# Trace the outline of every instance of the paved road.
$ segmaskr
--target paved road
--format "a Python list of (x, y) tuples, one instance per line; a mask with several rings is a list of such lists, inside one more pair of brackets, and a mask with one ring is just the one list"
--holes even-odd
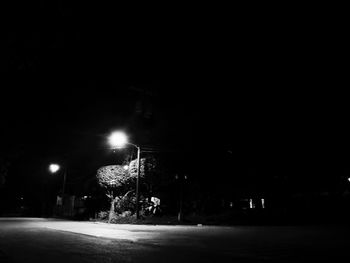
[(17, 262), (34, 263), (41, 262), (62, 262), (66, 263), (75, 262), (164, 262), (168, 263), (175, 262), (305, 262), (315, 261), (328, 262), (349, 262), (350, 246), (350, 228), (342, 226), (311, 226), (307, 227), (287, 226), (278, 226), (274, 227), (260, 226), (215, 227), (211, 226), (162, 226), (140, 225), (112, 225), (88, 222), (75, 222), (59, 220), (34, 218), (0, 218), (0, 263)]

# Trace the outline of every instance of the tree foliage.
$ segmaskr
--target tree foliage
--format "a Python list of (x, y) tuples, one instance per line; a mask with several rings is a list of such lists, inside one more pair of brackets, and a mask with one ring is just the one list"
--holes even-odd
[[(109, 219), (108, 221), (110, 222), (115, 213), (115, 209), (117, 206), (117, 211), (121, 212), (122, 208), (131, 208), (130, 204), (132, 204), (133, 197), (129, 195), (134, 192), (135, 189), (134, 180), (137, 176), (137, 159), (130, 162), (126, 171), (123, 165), (112, 165), (104, 166), (98, 169), (96, 175), (99, 185), (106, 190), (106, 194), (109, 198), (111, 203), (110, 206)], [(150, 175), (156, 169), (157, 165), (156, 159), (152, 158), (141, 158), (140, 163), (140, 177), (145, 178)]]
[[(145, 177), (148, 171), (151, 167), (149, 167), (150, 165), (149, 159), (143, 158), (141, 158), (140, 163), (140, 177)], [(136, 177), (137, 175), (137, 159), (133, 160), (132, 160), (129, 165), (129, 173), (132, 175), (130, 176)]]
[(126, 183), (132, 178), (136, 176), (135, 175), (124, 169), (125, 168), (121, 165), (111, 165), (107, 166), (104, 166), (98, 169), (97, 172), (97, 176), (98, 182), (102, 187), (107, 188), (116, 188), (122, 186)]
[(1, 153), (0, 151), (0, 188), (5, 185), (6, 179), (8, 175), (9, 169), (12, 163), (18, 159), (21, 155), (22, 153), (21, 149), (15, 148), (8, 151), (5, 150), (4, 153), (2, 150), (4, 149), (0, 149)]

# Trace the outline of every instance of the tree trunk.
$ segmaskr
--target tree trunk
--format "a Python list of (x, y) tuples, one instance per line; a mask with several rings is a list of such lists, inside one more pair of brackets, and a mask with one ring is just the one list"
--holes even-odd
[(108, 223), (110, 223), (113, 216), (114, 216), (114, 211), (115, 213), (114, 208), (115, 204), (115, 200), (112, 196), (111, 200), (111, 204), (109, 214)]

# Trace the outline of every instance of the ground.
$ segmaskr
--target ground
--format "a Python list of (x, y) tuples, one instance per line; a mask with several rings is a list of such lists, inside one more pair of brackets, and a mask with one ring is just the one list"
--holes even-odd
[(293, 262), (322, 261), (326, 262), (349, 261), (348, 251), (350, 242), (350, 230), (348, 226), (331, 225), (305, 226), (233, 226), (229, 227), (217, 226), (184, 226), (109, 224), (102, 223), (69, 221), (53, 219), (31, 218), (0, 218), (0, 263), (17, 262), (62, 262), (66, 263), (75, 262), (218, 262)]

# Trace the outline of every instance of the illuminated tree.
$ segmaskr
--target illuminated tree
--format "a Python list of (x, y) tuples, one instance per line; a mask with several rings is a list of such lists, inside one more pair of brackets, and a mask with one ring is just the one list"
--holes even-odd
[[(115, 212), (115, 206), (123, 203), (127, 198), (129, 194), (135, 191), (135, 180), (137, 176), (137, 160), (132, 160), (129, 164), (127, 169), (122, 165), (111, 165), (102, 167), (98, 169), (97, 173), (97, 177), (99, 185), (106, 189), (106, 194), (110, 201), (110, 209), (108, 222), (110, 222)], [(154, 158), (141, 158), (140, 163), (140, 178), (144, 178), (151, 177), (153, 173), (157, 167), (157, 163)]]
[(132, 180), (135, 176), (134, 174), (129, 172), (129, 170), (124, 168), (124, 166), (120, 165), (108, 165), (110, 166), (105, 166), (98, 169), (97, 173), (97, 177), (99, 185), (106, 189), (106, 194), (110, 201), (110, 209), (108, 223), (110, 223), (115, 211), (115, 202), (126, 197), (129, 193), (134, 190), (127, 190), (129, 189), (128, 185)]
[[(158, 161), (156, 158), (152, 157), (149, 157), (145, 158), (141, 158), (140, 163), (141, 167), (140, 168), (140, 177), (144, 178), (149, 176), (151, 172), (154, 172), (159, 166)], [(132, 160), (130, 163), (129, 167), (129, 171), (135, 178), (137, 175), (137, 160)]]

